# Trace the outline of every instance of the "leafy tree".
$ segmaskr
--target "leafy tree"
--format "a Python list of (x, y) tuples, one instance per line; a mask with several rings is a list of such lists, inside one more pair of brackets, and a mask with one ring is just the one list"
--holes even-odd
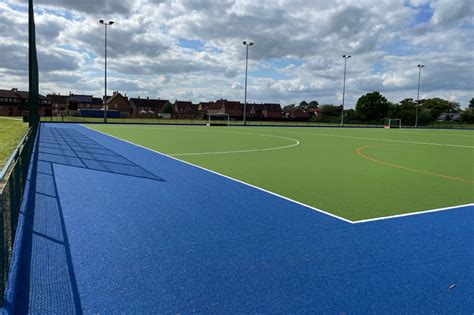
[(300, 109), (305, 110), (307, 109), (308, 105), (309, 104), (305, 101), (301, 101), (303, 102), (300, 102), (299, 107)]
[(284, 112), (288, 112), (292, 110), (294, 107), (295, 109), (295, 104), (290, 104), (285, 106), (284, 105), (283, 110)]
[(357, 101), (356, 106), (356, 111), (357, 113), (363, 121), (371, 121), (384, 118), (387, 116), (389, 105), (386, 98), (377, 91), (361, 96)]
[(167, 102), (164, 106), (162, 110), (162, 113), (172, 114), (174, 111), (174, 106), (169, 102)]
[(317, 101), (313, 100), (314, 101), (309, 102), (308, 107), (309, 108), (318, 108), (319, 104)]
[(416, 102), (411, 98), (407, 98), (399, 102), (398, 111), (399, 109), (399, 117), (402, 121), (403, 124), (408, 125), (414, 125), (415, 123), (416, 111)]
[(318, 108), (320, 108), (321, 116), (324, 117), (338, 117), (341, 115), (341, 111), (342, 107), (328, 104), (324, 104), (326, 105), (322, 105)]
[(399, 118), (400, 114), (400, 110), (398, 105), (394, 103), (390, 102), (388, 102), (388, 106), (387, 117), (390, 118)]
[(464, 110), (461, 114), (461, 121), (465, 123), (474, 124), (474, 106), (467, 108), (469, 109)]
[(448, 101), (440, 98), (431, 98), (433, 99), (429, 99), (423, 100), (423, 101), (420, 106), (424, 109), (427, 109), (431, 111), (433, 115), (439, 116), (439, 114), (444, 113), (455, 113), (460, 111), (460, 107), (459, 103), (453, 102)]
[(353, 121), (358, 120), (357, 117), (356, 113), (354, 109), (347, 109), (349, 110), (344, 110), (344, 113), (345, 121)]
[(470, 98), (472, 99), (469, 101), (469, 108), (474, 108), (474, 98)]

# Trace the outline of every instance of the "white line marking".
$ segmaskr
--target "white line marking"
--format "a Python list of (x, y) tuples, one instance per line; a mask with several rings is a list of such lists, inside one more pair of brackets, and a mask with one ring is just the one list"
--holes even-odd
[(428, 213), (451, 210), (467, 206), (474, 206), (474, 203), (429, 210), (408, 213), (375, 218), (354, 221), (335, 215), (331, 213), (311, 206), (295, 200), (259, 187), (234, 178), (186, 161), (174, 157), (152, 149), (115, 136), (106, 133), (89, 127), (85, 125), (79, 125), (81, 126), (95, 132), (97, 132), (109, 137), (125, 142), (132, 145), (169, 158), (203, 170), (228, 179), (242, 184), (291, 202), (310, 209), (351, 224), (356, 224), (375, 221), (392, 219), (402, 217), (418, 215), (422, 215)]
[[(300, 134), (316, 136), (325, 136), (342, 138), (357, 139), (366, 140), (381, 141), (401, 143), (415, 144), (426, 145), (440, 146), (453, 147), (466, 148), (470, 149), (474, 149), (474, 146), (459, 145), (451, 144), (445, 144), (428, 142), (424, 142), (410, 141), (390, 139), (378, 138), (363, 137), (351, 136), (339, 135), (319, 133), (312, 133), (294, 132), (278, 130), (274, 130), (277, 132), (293, 134)], [(268, 128), (265, 129), (268, 130)]]
[(469, 203), (467, 204), (460, 205), (428, 210), (424, 210), (402, 214), (386, 216), (368, 219), (367, 219), (352, 221), (352, 223), (357, 224), (361, 223), (377, 221), (390, 219), (403, 217), (417, 215), (443, 211), (450, 210), (463, 207), (474, 206), (474, 203)]
[[(220, 128), (219, 133), (236, 134), (243, 135), (271, 137), (280, 139), (289, 140), (294, 142), (293, 144), (284, 146), (259, 149), (230, 150), (228, 151), (200, 152), (180, 153), (169, 153), (166, 155), (173, 156), (184, 156), (207, 155), (230, 154), (237, 153), (246, 153), (253, 152), (270, 151), (291, 148), (299, 145), (301, 143), (296, 139), (281, 136), (264, 134), (259, 134), (244, 132), (226, 131), (227, 129), (223, 131)], [(211, 132), (215, 133), (216, 130), (209, 130), (209, 128), (204, 129), (198, 128), (190, 130), (185, 131), (197, 132), (195, 131), (204, 132)], [(146, 126), (149, 127), (162, 127), (176, 129), (181, 130), (181, 128), (174, 126), (163, 126)], [(201, 126), (182, 126), (185, 127), (203, 127)]]
[(352, 221), (325, 211), (320, 209), (315, 208), (306, 204), (300, 202), (278, 194), (264, 189), (242, 181), (220, 173), (208, 169), (177, 158), (155, 150), (149, 148), (129, 141), (106, 133), (99, 130), (96, 130), (84, 125), (80, 125), (91, 130), (119, 140), (130, 144), (147, 150), (155, 153), (169, 158), (189, 165), (217, 175), (231, 180), (245, 185), (264, 192), (281, 198), (294, 203), (335, 218), (351, 224), (353, 223)]
[[(248, 135), (263, 136), (278, 138), (293, 141), (294, 143), (290, 145), (275, 147), (259, 149), (253, 149), (239, 150), (227, 151), (205, 152), (183, 153), (171, 153), (167, 155), (171, 156), (187, 156), (204, 155), (227, 154), (241, 153), (258, 152), (277, 150), (285, 149), (297, 146), (300, 144), (300, 141), (290, 138), (278, 136), (262, 134), (250, 134)], [(247, 133), (243, 133), (231, 132), (237, 134), (249, 134)], [(224, 133), (230, 133), (229, 131)]]

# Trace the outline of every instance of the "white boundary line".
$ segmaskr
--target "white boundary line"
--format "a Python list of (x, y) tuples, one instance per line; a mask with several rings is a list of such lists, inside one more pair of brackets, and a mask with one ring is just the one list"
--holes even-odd
[(329, 216), (351, 224), (355, 224), (392, 219), (402, 217), (418, 215), (424, 215), (422, 214), (437, 212), (450, 210), (467, 206), (474, 206), (474, 203), (429, 210), (425, 210), (396, 215), (353, 221), (333, 214), (292, 199), (245, 182), (234, 178), (186, 161), (177, 158), (138, 144), (132, 142), (83, 125), (80, 126), (102, 134), (109, 137), (125, 142), (132, 145), (169, 158), (183, 163), (217, 175), (242, 184), (253, 188), (272, 195), (286, 200), (317, 212), (319, 212)]
[(367, 219), (352, 221), (353, 224), (356, 224), (369, 222), (378, 221), (391, 219), (404, 217), (411, 216), (420, 215), (430, 213), (443, 211), (455, 209), (463, 207), (472, 206), (474, 206), (474, 203), (470, 203), (466, 204), (454, 206), (428, 210), (424, 210), (413, 212), (395, 215), (385, 216), (375, 218)]
[[(252, 149), (238, 150), (228, 151), (206, 152), (184, 153), (172, 153), (166, 155), (173, 156), (184, 156), (207, 155), (227, 154), (240, 153), (259, 152), (276, 150), (285, 149), (297, 146), (300, 144), (300, 141), (290, 138), (278, 136), (269, 135), (261, 134), (256, 134), (254, 135), (260, 136), (264, 136), (277, 138), (294, 141), (294, 143), (293, 144), (284, 146), (267, 148), (259, 149)], [(237, 134), (246, 134), (244, 133), (234, 133)]]
[[(312, 133), (296, 132), (276, 130), (276, 132), (291, 134), (307, 135), (316, 136), (322, 136), (342, 138), (355, 139), (390, 142), (401, 143), (413, 144), (428, 145), (437, 146), (454, 147), (463, 148), (474, 149), (474, 146), (461, 145), (451, 144), (447, 144), (428, 142), (409, 141), (392, 139), (378, 138), (362, 137), (342, 135), (338, 135), (321, 133)], [(267, 127), (261, 127), (266, 129), (264, 130), (269, 130)], [(254, 126), (249, 128), (255, 128)]]

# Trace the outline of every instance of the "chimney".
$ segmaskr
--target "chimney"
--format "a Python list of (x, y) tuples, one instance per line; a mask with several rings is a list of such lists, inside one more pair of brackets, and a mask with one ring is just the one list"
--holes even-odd
[(149, 100), (149, 97), (147, 95), (147, 100)]
[(140, 99), (140, 96), (138, 96), (138, 99)]

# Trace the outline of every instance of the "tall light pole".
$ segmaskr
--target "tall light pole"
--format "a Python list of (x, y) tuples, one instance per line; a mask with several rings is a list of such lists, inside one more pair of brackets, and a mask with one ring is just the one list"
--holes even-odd
[(107, 97), (107, 26), (114, 24), (114, 21), (108, 21), (100, 20), (99, 22), (104, 25), (105, 31), (105, 42), (104, 40), (105, 46), (105, 65), (104, 70), (105, 68), (104, 75), (104, 96), (103, 100), (104, 110), (104, 123), (107, 123), (107, 107), (106, 103)]
[(347, 59), (351, 58), (351, 56), (349, 55), (342, 55), (342, 56), (344, 59), (344, 71), (343, 88), (343, 94), (342, 105), (341, 122), (341, 127), (343, 127), (344, 123), (344, 113), (345, 95), (345, 85), (346, 75)]
[(244, 105), (243, 122), (245, 126), (246, 124), (246, 114), (247, 96), (247, 82), (248, 64), (248, 55), (249, 47), (253, 45), (253, 43), (251, 42), (247, 43), (246, 41), (243, 41), (243, 45), (247, 46), (246, 47), (246, 59), (245, 78), (245, 88), (244, 101)]
[(419, 99), (420, 91), (421, 73), (421, 69), (426, 66), (422, 64), (418, 64), (417, 66), (419, 70), (418, 83), (417, 101), (416, 107), (415, 118), (415, 128), (417, 128), (418, 124), (418, 109), (420, 101)]

